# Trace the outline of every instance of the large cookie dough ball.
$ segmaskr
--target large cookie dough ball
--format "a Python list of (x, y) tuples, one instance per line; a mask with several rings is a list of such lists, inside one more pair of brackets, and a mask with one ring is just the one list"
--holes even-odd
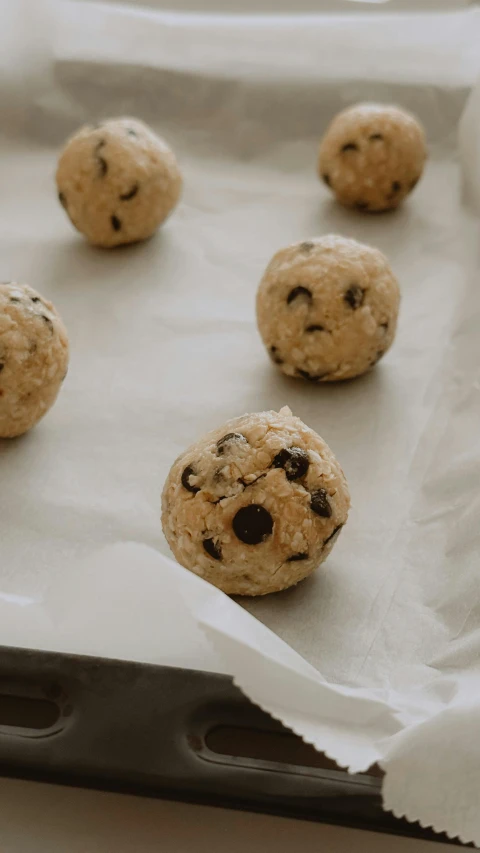
[(96, 126), (85, 126), (69, 139), (60, 157), (56, 176), (59, 198), (74, 225), (93, 244), (104, 247), (112, 247), (149, 238), (177, 204), (181, 192), (182, 178), (173, 153), (166, 143), (141, 121), (129, 118), (107, 120)]
[(354, 106), (339, 113), (330, 124), (320, 145), (318, 170), (321, 177), (342, 204), (364, 211), (378, 212), (396, 208), (415, 186), (422, 173), (426, 157), (426, 142), (424, 130), (414, 117), (401, 108), (367, 103)]
[(279, 413), (272, 411), (246, 415), (235, 419), (209, 434), (192, 446), (176, 460), (165, 483), (162, 502), (162, 523), (166, 538), (178, 562), (229, 594), (261, 595), (290, 587), (308, 576), (328, 555), (347, 517), (349, 506), (349, 493), (343, 472), (333, 453), (323, 440), (285, 407)]
[(28, 286), (12, 283), (0, 283), (0, 438), (10, 438), (23, 434), (35, 425), (46, 413), (54, 403), (68, 368), (68, 340), (65, 328), (53, 305)]
[(331, 381), (347, 379), (360, 375), (377, 363), (392, 343), (395, 335), (400, 296), (397, 282), (386, 259), (379, 250), (342, 237), (330, 235), (293, 245), (278, 252), (269, 264), (260, 284), (257, 295), (257, 317), (259, 330), (270, 357), (286, 375), (317, 381)]

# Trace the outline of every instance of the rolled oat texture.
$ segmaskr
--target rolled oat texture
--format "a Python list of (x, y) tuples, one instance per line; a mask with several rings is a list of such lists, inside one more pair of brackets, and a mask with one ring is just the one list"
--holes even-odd
[(329, 382), (352, 378), (364, 373), (374, 366), (390, 348), (395, 336), (400, 298), (399, 286), (385, 257), (379, 250), (339, 236), (328, 235), (298, 243), (277, 252), (268, 266), (260, 283), (257, 295), (257, 320), (260, 333), (270, 358), (285, 375), (315, 382)]
[(342, 469), (328, 445), (285, 406), (280, 412), (271, 411), (249, 414), (234, 419), (206, 435), (182, 454), (173, 465), (164, 486), (162, 501), (162, 524), (167, 541), (178, 562), (228, 594), (255, 596), (286, 589), (307, 577), (327, 558), (346, 521), (350, 503), (348, 488)]
[(54, 306), (29, 286), (11, 282), (0, 284), (0, 438), (13, 438), (30, 430), (48, 411), (54, 403), (67, 372), (69, 353), (67, 332)]
[(150, 237), (176, 206), (181, 193), (182, 179), (174, 154), (164, 140), (159, 137), (144, 123), (132, 118), (120, 118), (105, 121), (98, 125), (85, 125), (68, 140), (59, 160), (56, 177), (59, 200), (73, 224), (92, 244), (107, 248), (139, 241)]
[(422, 174), (427, 154), (425, 133), (421, 125), (413, 115), (398, 107), (378, 104), (362, 103), (342, 111), (331, 122), (321, 142), (318, 163), (318, 171), (321, 178), (342, 204), (360, 211), (373, 212), (387, 211), (396, 208), (417, 184)]

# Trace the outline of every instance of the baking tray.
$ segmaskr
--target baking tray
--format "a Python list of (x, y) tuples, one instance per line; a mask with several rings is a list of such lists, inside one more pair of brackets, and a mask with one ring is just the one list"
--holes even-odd
[(247, 700), (226, 675), (83, 656), (0, 647), (0, 772), (2, 776), (219, 806), (446, 842), (450, 839), (384, 812), (380, 792), (381, 772), (374, 768), (366, 774), (349, 775)]

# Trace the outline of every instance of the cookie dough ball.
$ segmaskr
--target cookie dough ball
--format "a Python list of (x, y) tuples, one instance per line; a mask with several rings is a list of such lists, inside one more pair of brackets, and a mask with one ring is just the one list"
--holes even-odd
[(34, 426), (46, 413), (54, 403), (68, 368), (68, 340), (65, 328), (54, 306), (30, 287), (11, 282), (0, 284), (0, 438), (9, 438), (21, 435)]
[(260, 334), (271, 358), (286, 375), (314, 381), (334, 381), (352, 378), (361, 374), (377, 363), (391, 345), (395, 335), (400, 296), (398, 284), (385, 257), (379, 250), (339, 236), (330, 235), (295, 244), (278, 252), (269, 264), (260, 284), (257, 295), (257, 317)]
[(347, 518), (350, 500), (346, 481), (340, 465), (326, 443), (286, 407), (278, 413), (271, 411), (245, 415), (228, 422), (193, 445), (175, 461), (165, 484), (162, 502), (162, 523), (166, 538), (178, 562), (229, 594), (260, 595), (288, 588), (308, 576), (329, 554)]
[(320, 145), (318, 170), (321, 178), (331, 189), (340, 203), (363, 211), (378, 212), (396, 208), (416, 185), (422, 173), (426, 157), (426, 140), (423, 128), (413, 116), (398, 107), (367, 103), (354, 106), (339, 113), (330, 124)]
[(108, 248), (149, 238), (177, 204), (181, 191), (182, 179), (174, 154), (165, 142), (141, 121), (129, 118), (107, 120), (96, 126), (85, 126), (69, 139), (60, 157), (56, 176), (59, 199), (75, 227), (94, 245)]

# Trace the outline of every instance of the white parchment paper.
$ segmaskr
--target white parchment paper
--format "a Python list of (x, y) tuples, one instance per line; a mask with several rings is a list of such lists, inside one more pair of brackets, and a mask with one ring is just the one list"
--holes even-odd
[[(19, 440), (0, 443), (0, 642), (10, 645), (37, 646), (228, 672), (251, 699), (354, 773), (379, 761), (385, 770), (384, 805), (399, 814), (480, 844), (480, 681), (479, 524), (480, 306), (477, 214), (462, 199), (465, 184), (474, 200), (479, 171), (476, 94), (463, 118), (460, 149), (457, 143), (458, 123), (479, 68), (479, 10), (439, 14), (333, 16), (273, 20), (183, 16), (72, 2), (52, 9), (52, 60), (46, 38), (41, 67), (29, 59), (27, 35), (14, 22), (4, 35), (23, 55), (1, 97), (11, 104), (13, 86), (25, 97), (22, 119), (0, 145), (0, 278), (28, 281), (56, 303), (69, 329), (72, 349), (70, 373), (56, 407), (35, 431)], [(295, 589), (259, 600), (233, 601), (171, 561), (159, 525), (160, 491), (173, 458), (200, 435), (233, 415), (287, 404), (330, 443), (346, 471), (354, 504), (349, 524), (325, 567)], [(388, 255), (403, 290), (401, 321), (395, 346), (374, 373), (339, 387), (315, 387), (281, 377), (266, 358), (254, 324), (254, 298), (258, 281), (273, 252), (292, 241), (334, 231), (377, 245)], [(69, 225), (55, 197), (52, 179), (60, 141), (80, 122), (123, 113), (139, 115), (164, 132), (181, 157), (186, 189), (180, 208), (157, 237), (142, 245), (107, 253), (87, 246)], [(401, 211), (381, 217), (360, 216), (338, 208), (314, 176), (317, 142), (333, 112), (358, 99), (394, 100), (417, 112), (428, 130), (431, 154), (424, 179)]]

